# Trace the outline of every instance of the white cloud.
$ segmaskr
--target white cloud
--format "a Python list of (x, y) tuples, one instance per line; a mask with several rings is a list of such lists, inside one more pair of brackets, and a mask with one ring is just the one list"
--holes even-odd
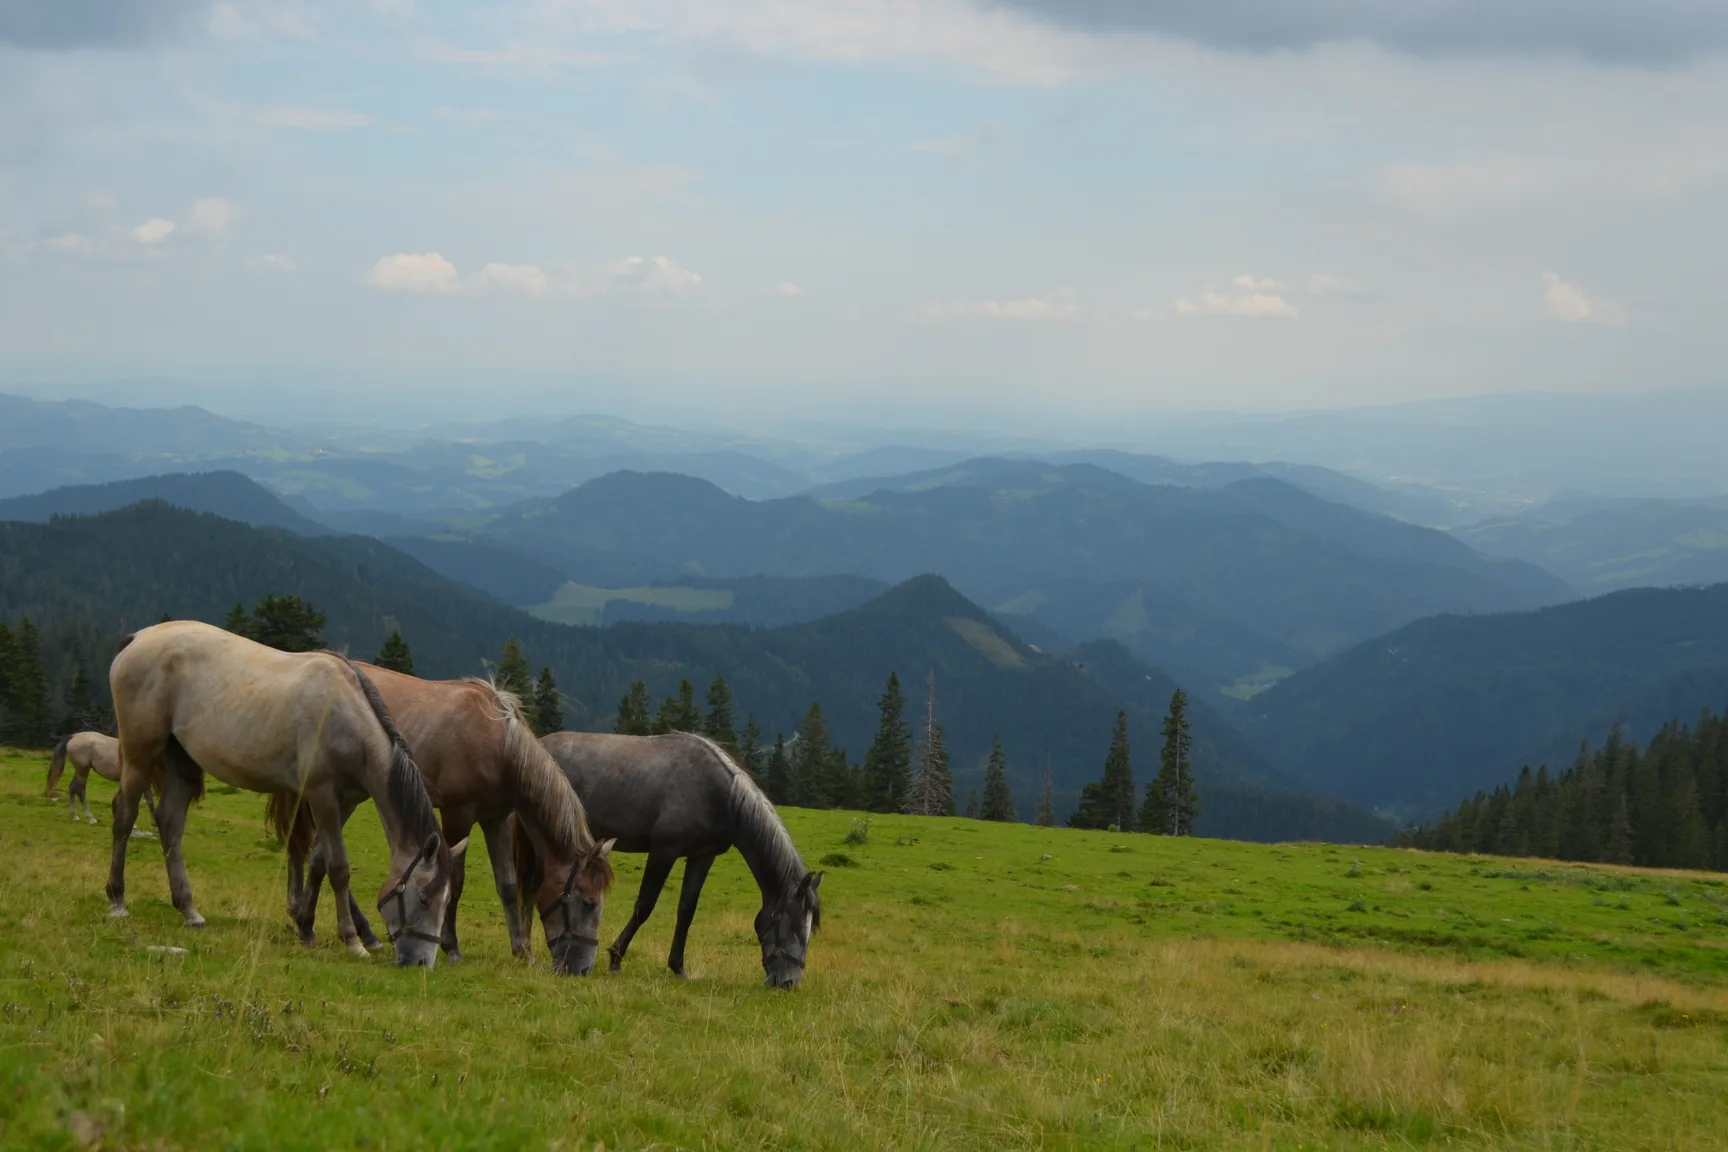
[(620, 59), (616, 56), (577, 50), (564, 50), (544, 42), (510, 42), (499, 48), (488, 49), (460, 48), (441, 41), (432, 40), (419, 43), (417, 51), (422, 58), (437, 62), (498, 71), (549, 71), (557, 69), (591, 67), (616, 63)]
[(430, 293), (455, 291), (458, 286), (457, 269), (438, 252), (423, 253), (398, 253), (382, 257), (375, 262), (365, 276), (365, 283), (382, 290)]
[(805, 295), (805, 290), (799, 285), (790, 281), (781, 281), (770, 290), (771, 294), (786, 297), (800, 297)]
[(482, 291), (518, 292), (532, 297), (543, 297), (551, 292), (552, 284), (545, 270), (537, 265), (519, 265), (494, 262), (486, 264), (475, 279), (474, 287)]
[(163, 242), (177, 230), (177, 225), (172, 221), (161, 218), (153, 218), (132, 229), (129, 235), (139, 244), (149, 246)]
[(1193, 298), (1178, 299), (1174, 304), (1178, 315), (1209, 315), (1245, 318), (1271, 318), (1294, 319), (1299, 316), (1298, 310), (1281, 296), (1262, 292), (1249, 292), (1226, 295), (1214, 292), (1204, 292)]
[(1580, 287), (1564, 280), (1556, 273), (1550, 271), (1543, 274), (1545, 289), (1545, 309), (1548, 316), (1564, 323), (1589, 323), (1609, 325), (1618, 325), (1625, 322), (1624, 311), (1619, 306), (1595, 300)]
[(224, 0), (210, 7), (205, 24), (207, 32), (218, 39), (260, 41), (275, 37), (314, 39), (318, 32), (309, 9), (299, 5), (272, 0), (266, 3), (259, 0)]
[(1314, 273), (1307, 278), (1306, 287), (1308, 295), (1318, 297), (1360, 295), (1363, 290), (1360, 284), (1354, 280), (1327, 273)]
[(296, 264), (288, 255), (277, 253), (268, 253), (248, 261), (248, 266), (257, 271), (284, 273), (291, 272), (296, 269)]
[(950, 319), (978, 319), (1021, 322), (1063, 321), (1076, 318), (1082, 313), (1076, 294), (1072, 288), (1064, 286), (1047, 296), (1012, 300), (953, 300), (928, 304), (922, 314), (925, 319), (935, 321)]
[(611, 270), (612, 286), (645, 294), (684, 294), (700, 288), (702, 278), (699, 274), (684, 268), (665, 256), (650, 257), (630, 256), (616, 263)]
[(90, 237), (79, 233), (69, 232), (52, 237), (45, 242), (49, 247), (60, 251), (73, 252), (87, 254), (93, 251), (94, 245)]
[(218, 197), (199, 198), (195, 201), (185, 226), (189, 232), (210, 235), (221, 234), (243, 213), (237, 204), (227, 199)]
[(275, 106), (255, 110), (251, 115), (251, 120), (258, 125), (322, 132), (351, 130), (369, 126), (374, 122), (372, 117), (352, 110), (285, 106)]
[(1251, 274), (1242, 274), (1232, 278), (1232, 285), (1237, 288), (1248, 292), (1269, 293), (1281, 290), (1282, 286), (1276, 281), (1269, 277), (1257, 277)]

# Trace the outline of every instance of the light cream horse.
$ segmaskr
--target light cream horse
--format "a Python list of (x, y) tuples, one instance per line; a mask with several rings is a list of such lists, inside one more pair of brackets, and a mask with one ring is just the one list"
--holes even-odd
[(122, 747), (120, 788), (114, 801), (113, 852), (108, 890), (112, 916), (125, 917), (126, 841), (137, 814), (138, 797), (153, 784), (161, 788), (157, 817), (173, 903), (187, 926), (201, 926), (182, 857), (181, 841), (190, 802), (202, 794), (205, 772), (231, 786), (267, 794), (294, 793), (309, 808), (319, 830), (337, 900), (339, 935), (353, 953), (366, 955), (349, 914), (350, 867), (341, 834), (341, 814), (365, 796), (374, 801), (391, 848), (391, 866), (378, 903), (399, 964), (434, 965), (456, 859), (467, 845), (445, 846), (418, 769), (373, 684), (345, 658), (329, 652), (283, 653), (197, 621), (175, 621), (143, 629), (125, 640), (111, 667), (110, 680)]
[[(98, 823), (87, 804), (87, 776), (92, 772), (112, 782), (118, 783), (120, 779), (119, 741), (114, 738), (96, 731), (81, 731), (62, 739), (53, 750), (46, 782), (46, 796), (52, 800), (66, 764), (70, 762), (74, 771), (67, 787), (69, 806), (73, 820), (79, 820), (78, 807), (82, 803), (85, 819), (91, 824)], [(146, 790), (142, 797), (155, 822), (155, 810), (150, 791)]]

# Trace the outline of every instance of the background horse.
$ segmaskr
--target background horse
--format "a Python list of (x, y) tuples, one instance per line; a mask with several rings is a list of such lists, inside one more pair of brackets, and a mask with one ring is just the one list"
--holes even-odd
[[(75, 770), (68, 784), (68, 800), (72, 818), (78, 820), (78, 805), (82, 803), (85, 817), (91, 825), (98, 822), (89, 809), (86, 790), (88, 776), (92, 771), (111, 782), (119, 783), (120, 777), (119, 743), (117, 739), (96, 731), (82, 731), (62, 739), (53, 750), (46, 782), (46, 795), (52, 799), (66, 763), (70, 762)], [(155, 810), (150, 790), (145, 790), (143, 799), (155, 822)]]
[[(534, 738), (516, 696), (482, 680), (430, 681), (363, 664), (410, 745), (434, 805), (442, 811), (445, 838), (462, 840), (478, 822), (486, 842), (498, 894), (504, 905), (512, 949), (517, 956), (529, 955), (529, 935), (519, 903), (531, 904), (559, 923), (546, 925), (555, 968), (582, 975), (594, 966), (603, 898), (613, 879), (608, 843), (597, 843), (585, 818), (583, 805), (557, 765)], [(309, 943), (325, 864), (321, 852), (313, 852), (309, 880), (301, 884), (301, 864), (311, 843), (312, 821), (303, 807), (292, 813), (293, 797), (273, 796), (267, 806), (272, 824), (289, 846), (290, 911)], [(456, 862), (442, 943), (453, 961), (461, 958), (455, 923), (465, 876), (463, 861)], [(528, 842), (535, 867), (519, 896), (508, 822), (513, 813)], [(350, 910), (364, 941), (371, 933), (356, 906)]]
[(339, 815), (367, 795), (374, 800), (391, 847), (391, 869), (378, 900), (400, 964), (434, 965), (453, 867), (466, 845), (445, 846), (417, 767), (375, 687), (352, 663), (330, 652), (283, 653), (203, 623), (179, 620), (145, 629), (126, 639), (111, 665), (110, 680), (120, 736), (122, 771), (114, 811), (109, 915), (125, 917), (124, 885), (126, 842), (136, 817), (138, 797), (152, 784), (162, 788), (157, 818), (174, 905), (188, 926), (201, 926), (182, 858), (181, 841), (189, 804), (202, 793), (205, 772), (234, 787), (265, 793), (299, 794), (317, 821), (338, 903), (340, 936), (352, 951), (366, 955), (349, 916), (349, 867)]
[(619, 851), (648, 853), (639, 895), (629, 922), (609, 949), (611, 970), (618, 970), (636, 931), (651, 913), (676, 859), (687, 858), (668, 967), (683, 976), (686, 936), (713, 859), (736, 845), (760, 888), (763, 904), (755, 920), (768, 985), (791, 990), (800, 984), (811, 934), (820, 923), (819, 887), (823, 873), (807, 871), (774, 806), (745, 771), (713, 741), (683, 733), (647, 737), (565, 732), (546, 736), (541, 740), (582, 798), (595, 835), (615, 839)]

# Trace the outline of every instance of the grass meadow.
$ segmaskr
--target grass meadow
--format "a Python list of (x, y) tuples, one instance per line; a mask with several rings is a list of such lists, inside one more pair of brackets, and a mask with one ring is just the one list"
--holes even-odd
[[(282, 912), (282, 858), (263, 834), (260, 797), (213, 791), (191, 817), (185, 853), (207, 929), (184, 930), (169, 904), (158, 842), (132, 842), (129, 922), (105, 919), (108, 783), (89, 785), (102, 826), (78, 824), (42, 796), (43, 755), (0, 752), (0, 1145), (9, 1148), (854, 1148), (996, 1147), (1723, 1149), (1728, 1135), (1728, 878), (1316, 845), (1263, 846), (898, 817), (872, 819), (866, 844), (847, 843), (852, 814), (787, 810), (787, 822), (811, 866), (825, 868), (824, 919), (799, 993), (764, 991), (751, 923), (757, 894), (735, 852), (716, 865), (692, 937), (688, 982), (665, 971), (676, 885), (637, 939), (622, 975), (572, 979), (512, 960), (482, 854), (477, 853), (464, 908), (465, 964), (406, 972), (338, 949), (327, 896), (316, 949), (298, 947)], [(350, 825), (362, 902), (382, 878), (383, 838), (368, 809)], [(615, 934), (633, 900), (641, 859), (623, 856), (602, 936)]]

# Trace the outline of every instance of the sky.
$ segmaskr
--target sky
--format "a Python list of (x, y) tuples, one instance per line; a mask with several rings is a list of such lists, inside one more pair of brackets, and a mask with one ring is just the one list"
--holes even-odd
[(972, 409), (1096, 418), (1173, 409), (1288, 410), (1506, 392), (1720, 388), (1728, 350), (1721, 283), (1728, 247), (1728, 4), (1715, 0), (540, 0), (449, 3), (439, 0), (0, 0), (0, 382), (53, 390), (115, 379), (176, 378), (215, 387), (414, 404), (434, 394), (503, 416), (544, 405), (655, 416), (764, 409), (951, 421)]

